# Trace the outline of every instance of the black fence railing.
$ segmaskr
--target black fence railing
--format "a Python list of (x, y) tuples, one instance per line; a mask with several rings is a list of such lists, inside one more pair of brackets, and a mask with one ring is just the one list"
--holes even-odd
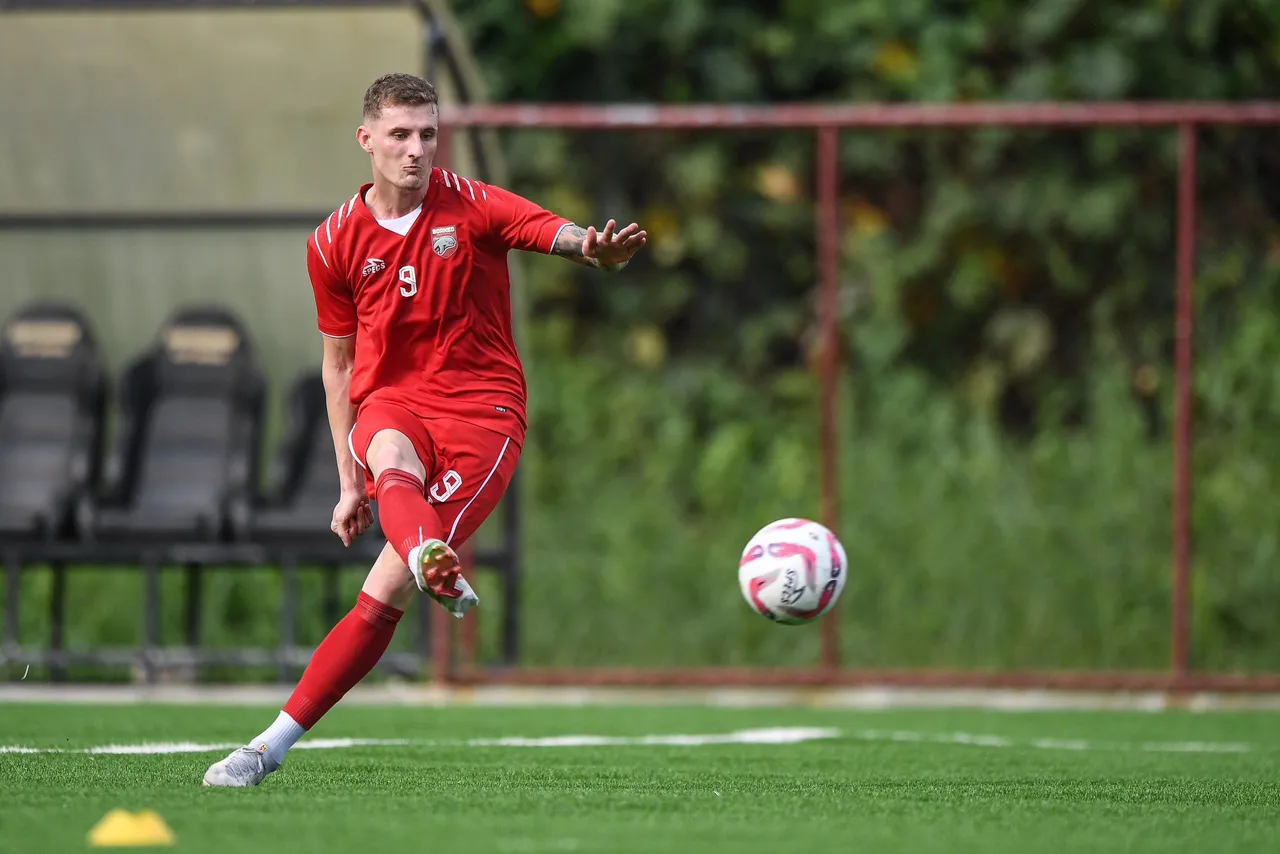
[[(383, 542), (359, 541), (350, 549), (327, 545), (318, 538), (312, 544), (184, 543), (149, 545), (66, 542), (8, 543), (0, 550), (5, 582), (4, 630), (0, 643), (0, 666), (48, 668), (51, 681), (65, 681), (69, 667), (136, 667), (143, 682), (154, 684), (165, 670), (185, 669), (191, 678), (199, 678), (201, 668), (212, 666), (275, 667), (277, 682), (292, 682), (310, 658), (314, 647), (296, 644), (300, 571), (320, 570), (324, 624), (333, 625), (351, 604), (340, 599), (338, 578), (343, 571), (367, 572)], [(135, 567), (142, 573), (141, 644), (128, 647), (67, 648), (66, 639), (67, 580), (71, 567)], [(273, 647), (210, 647), (203, 644), (202, 608), (204, 583), (208, 572), (279, 572), (283, 586), (278, 621), (278, 644)], [(454, 620), (436, 603), (423, 595), (412, 619), (417, 636), (409, 650), (387, 654), (379, 664), (379, 671), (404, 676), (421, 676), (432, 657), (432, 620)], [(511, 551), (500, 549), (474, 551), (471, 567), (496, 571), (503, 580), (503, 621), (500, 660), (510, 665), (516, 659), (518, 622)], [(35, 570), (48, 570), (52, 579), (48, 604), (48, 635), (42, 644), (20, 635), (23, 576)], [(181, 640), (162, 639), (161, 574), (176, 571), (184, 575)]]

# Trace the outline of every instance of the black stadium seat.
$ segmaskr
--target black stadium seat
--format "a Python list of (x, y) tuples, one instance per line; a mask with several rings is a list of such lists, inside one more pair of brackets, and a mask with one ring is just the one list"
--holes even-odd
[(191, 308), (176, 313), (162, 329), (154, 348), (131, 365), (121, 383), (120, 425), (115, 450), (107, 464), (105, 493), (93, 524), (94, 537), (105, 540), (156, 541), (199, 540), (207, 542), (234, 536), (246, 523), (257, 478), (264, 391), (264, 381), (243, 325), (229, 312), (216, 308)]
[[(250, 537), (257, 542), (276, 545), (287, 544), (309, 549), (339, 542), (329, 528), (333, 509), (339, 496), (340, 486), (322, 379), (318, 373), (306, 373), (295, 382), (288, 395), (288, 429), (273, 462), (270, 480), (264, 499), (250, 521)], [(381, 535), (375, 523), (375, 529), (367, 532), (357, 542), (379, 546)]]
[(67, 535), (75, 506), (92, 488), (99, 469), (105, 383), (100, 354), (88, 324), (79, 312), (65, 304), (40, 302), (21, 310), (5, 325), (0, 343), (0, 541), (9, 542), (18, 539), (50, 539)]

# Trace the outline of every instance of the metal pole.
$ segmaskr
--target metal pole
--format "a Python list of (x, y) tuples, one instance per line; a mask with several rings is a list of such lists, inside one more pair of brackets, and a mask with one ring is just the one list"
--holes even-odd
[[(839, 514), (837, 433), (840, 355), (839, 350), (838, 284), (839, 268), (838, 186), (839, 173), (838, 130), (834, 126), (824, 126), (817, 129), (816, 173), (817, 221), (816, 225), (818, 290), (817, 304), (819, 335), (818, 369), (820, 389), (819, 402), (819, 478), (823, 521), (834, 533), (839, 531)], [(840, 664), (838, 610), (833, 610), (823, 619), (821, 660), (823, 669), (836, 670)]]
[[(460, 659), (457, 666), (464, 672), (469, 673), (474, 672), (478, 664), (478, 621), (481, 609), (474, 609), (457, 625)], [(458, 551), (462, 565), (478, 576), (478, 568), (476, 562), (476, 551), (471, 542), (463, 544)]]
[(445, 32), (428, 4), (421, 2), (417, 2), (413, 4), (423, 27), (423, 63), (425, 79), (434, 84), (439, 85), (436, 76), (438, 69), (438, 62), (439, 54), (448, 50)]
[(1171, 612), (1172, 667), (1176, 675), (1186, 674), (1189, 666), (1189, 654), (1191, 578), (1192, 434), (1194, 334), (1194, 279), (1196, 224), (1196, 129), (1193, 123), (1185, 122), (1179, 125), (1179, 169), (1178, 196), (1175, 345), (1176, 378), (1173, 519), (1173, 570)]
[(455, 681), (452, 646), (452, 626), (448, 625), (452, 618), (441, 608), (434, 605), (428, 597), (422, 597), (423, 608), (430, 609), (430, 646), (429, 653), (432, 682), (438, 685), (447, 686)]
[(276, 676), (277, 682), (284, 684), (291, 680), (292, 672), (290, 658), (295, 642), (298, 587), (298, 570), (296, 556), (291, 552), (286, 552), (281, 560), (282, 580), (282, 608), (280, 618), (280, 637), (277, 652), (277, 667)]
[(21, 557), (14, 551), (8, 551), (3, 555), (4, 570), (6, 582), (5, 619), (3, 634), (0, 644), (15, 650), (20, 646), (21, 638), (19, 626), (22, 572), (23, 567)]
[(140, 654), (145, 683), (151, 685), (157, 682), (160, 655), (162, 618), (160, 566), (161, 556), (153, 551), (148, 551), (143, 558), (143, 582), (144, 612), (142, 648)]
[[(60, 561), (53, 561), (51, 565), (52, 579), (52, 586), (50, 608), (50, 651), (58, 655), (65, 651), (66, 577), (66, 566)], [(52, 682), (65, 682), (67, 678), (65, 666), (57, 665), (51, 668), (50, 677)]]

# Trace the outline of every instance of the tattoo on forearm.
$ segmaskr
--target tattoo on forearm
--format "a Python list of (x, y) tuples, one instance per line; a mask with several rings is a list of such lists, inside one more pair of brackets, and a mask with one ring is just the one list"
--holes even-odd
[(576, 263), (602, 270), (611, 271), (617, 271), (626, 266), (626, 262), (609, 265), (603, 264), (597, 257), (586, 257), (583, 253), (583, 244), (587, 234), (586, 228), (570, 222), (561, 229), (551, 250), (551, 254), (566, 258)]
[(582, 252), (583, 242), (586, 236), (586, 229), (576, 224), (570, 223), (562, 228), (559, 233), (552, 249), (551, 254), (586, 263)]

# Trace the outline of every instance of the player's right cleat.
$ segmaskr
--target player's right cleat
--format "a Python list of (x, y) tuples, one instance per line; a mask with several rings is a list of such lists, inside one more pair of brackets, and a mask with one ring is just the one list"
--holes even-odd
[(408, 565), (418, 587), (438, 602), (460, 620), (469, 610), (479, 604), (479, 599), (469, 584), (460, 574), (458, 556), (450, 546), (438, 539), (431, 539), (410, 550)]
[(266, 776), (281, 767), (270, 757), (264, 744), (259, 747), (246, 746), (237, 749), (221, 761), (215, 763), (207, 770), (203, 780), (204, 786), (223, 787), (247, 787), (259, 785)]

